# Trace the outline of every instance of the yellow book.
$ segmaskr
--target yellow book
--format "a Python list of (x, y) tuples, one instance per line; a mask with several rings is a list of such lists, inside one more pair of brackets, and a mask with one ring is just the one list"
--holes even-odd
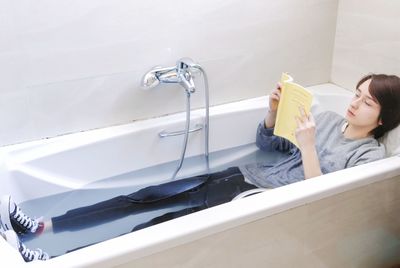
[(300, 112), (299, 107), (304, 107), (305, 112), (308, 114), (310, 113), (312, 101), (313, 97), (311, 92), (300, 85), (293, 82), (293, 78), (286, 73), (282, 73), (281, 80), (282, 87), (281, 90), (281, 95), (278, 107), (274, 131), (274, 135), (282, 137), (288, 140), (294, 144), (299, 148), (295, 135), (295, 131), (297, 127), (295, 116), (300, 117)]

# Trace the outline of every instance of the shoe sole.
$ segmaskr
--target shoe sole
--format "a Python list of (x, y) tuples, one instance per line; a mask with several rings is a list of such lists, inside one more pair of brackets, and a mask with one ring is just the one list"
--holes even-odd
[(11, 246), (17, 250), (19, 250), (19, 243), (20, 245), (19, 239), (16, 233), (12, 230), (8, 230), (4, 232), (5, 238), (5, 239)]
[(50, 259), (49, 255), (45, 252), (42, 251), (44, 250), (38, 249), (34, 250), (33, 252), (38, 252), (40, 256), (35, 257), (32, 259), (26, 260), (20, 248), (22, 246), (27, 249), (26, 246), (21, 243), (19, 238), (17, 234), (12, 230), (8, 230), (4, 232), (5, 238), (5, 239), (14, 249), (18, 251), (21, 256), (25, 261), (25, 262), (38, 261), (44, 261)]
[(0, 223), (4, 231), (11, 230), (13, 230), (10, 219), (10, 203), (11, 197), (9, 196), (5, 196), (1, 199), (0, 204)]

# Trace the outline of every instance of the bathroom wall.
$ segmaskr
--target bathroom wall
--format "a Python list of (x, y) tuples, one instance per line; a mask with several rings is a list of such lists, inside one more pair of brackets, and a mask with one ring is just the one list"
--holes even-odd
[[(209, 75), (210, 89), (210, 100), (212, 105), (268, 94), (283, 71), (288, 71), (303, 85), (312, 85), (326, 82), (330, 79), (338, 0), (314, 0), (250, 1), (228, 0), (181, 1), (175, 0), (130, 1), (112, 0), (66, 1), (62, 2), (49, 0), (29, 1), (0, 0), (0, 145), (5, 145), (130, 122), (134, 120), (152, 117), (184, 110), (184, 94), (182, 89), (177, 85), (162, 86), (150, 91), (140, 91), (141, 76), (154, 65), (173, 66), (178, 58), (188, 56), (203, 65)], [(193, 107), (203, 106), (203, 91), (201, 77), (196, 76), (198, 89), (193, 98)]]
[(400, 1), (386, 0), (377, 1), (373, 0), (341, 0), (339, 3), (337, 25), (332, 72), (332, 82), (349, 89), (353, 89), (358, 81), (362, 76), (371, 72), (378, 73), (384, 73), (400, 75)]

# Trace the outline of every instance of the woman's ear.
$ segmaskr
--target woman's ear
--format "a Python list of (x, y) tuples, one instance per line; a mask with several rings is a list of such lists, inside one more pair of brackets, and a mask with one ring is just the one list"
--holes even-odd
[(379, 125), (383, 125), (382, 120), (383, 119), (379, 119), (378, 124)]

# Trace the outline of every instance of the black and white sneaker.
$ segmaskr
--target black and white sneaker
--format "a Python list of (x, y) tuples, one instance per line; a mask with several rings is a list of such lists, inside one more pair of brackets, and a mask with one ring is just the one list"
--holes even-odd
[(40, 260), (44, 261), (49, 259), (49, 255), (45, 252), (40, 249), (32, 250), (28, 248), (21, 242), (20, 241), (15, 231), (11, 230), (6, 230), (3, 234), (6, 241), (13, 247), (18, 250), (23, 258), (26, 262), (30, 262), (36, 260)]
[(1, 234), (6, 231), (3, 227), (2, 221), (1, 220), (1, 216), (0, 218), (0, 234)]
[(33, 219), (26, 215), (21, 210), (12, 199), (9, 195), (2, 197), (0, 201), (0, 223), (4, 230), (13, 230), (19, 234), (27, 234), (31, 233), (32, 234), (37, 233), (42, 231), (43, 227), (43, 223), (39, 222), (37, 219)]

